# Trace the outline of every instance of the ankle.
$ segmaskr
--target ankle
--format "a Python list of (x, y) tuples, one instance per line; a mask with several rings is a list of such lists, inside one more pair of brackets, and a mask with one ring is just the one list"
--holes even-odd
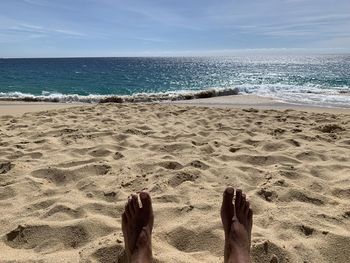
[(131, 255), (130, 259), (130, 263), (151, 263), (152, 261), (152, 252), (151, 248), (145, 247), (141, 249), (136, 249), (132, 255)]
[(231, 254), (229, 258), (228, 263), (251, 263), (251, 261), (249, 253), (234, 253), (232, 254)]

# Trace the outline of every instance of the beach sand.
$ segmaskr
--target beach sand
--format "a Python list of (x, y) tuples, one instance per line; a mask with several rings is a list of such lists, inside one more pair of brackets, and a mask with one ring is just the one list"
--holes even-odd
[(58, 103), (36, 102), (30, 102), (30, 103), (18, 101), (0, 101), (0, 116), (6, 115), (19, 116), (24, 114), (25, 113), (33, 112), (37, 112), (45, 110), (63, 109), (66, 108), (75, 107), (79, 105), (79, 104)]
[(227, 185), (243, 189), (246, 193), (254, 211), (252, 255), (253, 262), (348, 262), (350, 255), (350, 115), (339, 112), (319, 112), (296, 110), (222, 108), (163, 104), (103, 104), (27, 113), (22, 116), (0, 116), (0, 262), (120, 262), (123, 252), (123, 239), (121, 231), (121, 215), (127, 197), (132, 193), (145, 189), (152, 194), (155, 214), (155, 225), (153, 234), (154, 262), (180, 263), (199, 262), (223, 262), (224, 235), (219, 214), (223, 191)]

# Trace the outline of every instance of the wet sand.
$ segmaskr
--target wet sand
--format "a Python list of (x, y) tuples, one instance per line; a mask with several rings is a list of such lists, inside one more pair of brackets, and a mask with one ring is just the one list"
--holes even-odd
[(57, 109), (61, 109), (79, 106), (80, 104), (57, 103), (33, 102), (23, 102), (17, 101), (19, 102), (11, 101), (0, 101), (0, 116), (7, 115), (19, 116), (25, 114), (23, 113), (35, 112), (51, 110)]

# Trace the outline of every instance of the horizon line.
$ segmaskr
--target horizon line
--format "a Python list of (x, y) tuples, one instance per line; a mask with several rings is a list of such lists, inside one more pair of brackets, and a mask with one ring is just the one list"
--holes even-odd
[(257, 54), (259, 53), (241, 54), (237, 54), (215, 55), (146, 55), (124, 56), (123, 55), (117, 56), (59, 56), (27, 57), (0, 57), (0, 60), (25, 59), (79, 59), (88, 58), (86, 59), (93, 58), (198, 58), (203, 57), (201, 58), (209, 57), (207, 58), (214, 57), (230, 57), (239, 56), (246, 55), (244, 56), (255, 55), (308, 55), (310, 56), (315, 55), (313, 56), (322, 55), (350, 55), (350, 50), (349, 52), (333, 53), (320, 53), (322, 52), (316, 53), (283, 53), (285, 54), (277, 53), (263, 53)]
[(177, 51), (168, 51), (152, 52), (148, 51), (140, 52), (134, 52), (134, 54), (131, 52), (125, 52), (125, 54), (97, 55), (76, 55), (40, 56), (0, 56), (0, 59), (25, 59), (54, 58), (137, 58), (146, 57), (150, 58), (169, 57), (227, 57), (241, 55), (275, 55), (306, 55), (304, 54), (313, 55), (346, 55), (350, 54), (350, 49), (346, 48), (250, 48), (245, 49), (233, 49), (211, 50), (200, 50), (196, 51), (192, 50)]

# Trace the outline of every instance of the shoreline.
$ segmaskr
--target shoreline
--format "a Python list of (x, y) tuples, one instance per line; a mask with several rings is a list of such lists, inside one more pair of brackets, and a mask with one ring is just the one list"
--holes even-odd
[(167, 104), (181, 105), (194, 106), (211, 107), (220, 108), (235, 108), (239, 109), (246, 108), (253, 108), (267, 110), (267, 109), (280, 110), (289, 110), (287, 109), (295, 110), (312, 112), (316, 112), (339, 113), (350, 114), (350, 104), (349, 108), (333, 107), (322, 106), (301, 104), (294, 104), (286, 102), (279, 101), (273, 98), (269, 97), (263, 97), (255, 95), (232, 95), (234, 96), (215, 97), (203, 99), (197, 99), (189, 101), (183, 101), (161, 102)]
[[(188, 100), (165, 101), (153, 102), (137, 102), (133, 103), (127, 102), (121, 103), (122, 105), (145, 104), (150, 104), (173, 105), (184, 106), (207, 107), (222, 108), (235, 108), (239, 109), (246, 108), (281, 110), (289, 110), (287, 109), (311, 112), (323, 112), (339, 114), (350, 114), (350, 104), (348, 108), (333, 107), (299, 104), (295, 104), (279, 101), (273, 98), (257, 96), (258, 95), (230, 95), (226, 96), (221, 96), (206, 98), (200, 98)], [(35, 102), (13, 101), (0, 101), (0, 116), (7, 115), (19, 116), (26, 113), (69, 108), (74, 107), (94, 105), (99, 103), (89, 103), (73, 102), (69, 103), (51, 102)], [(120, 103), (116, 103), (117, 106)]]
[(22, 114), (33, 112), (37, 112), (51, 110), (55, 110), (81, 106), (85, 104), (78, 103), (70, 104), (66, 103), (34, 102), (9, 101), (0, 101), (0, 116), (8, 115), (19, 116), (24, 115)]

